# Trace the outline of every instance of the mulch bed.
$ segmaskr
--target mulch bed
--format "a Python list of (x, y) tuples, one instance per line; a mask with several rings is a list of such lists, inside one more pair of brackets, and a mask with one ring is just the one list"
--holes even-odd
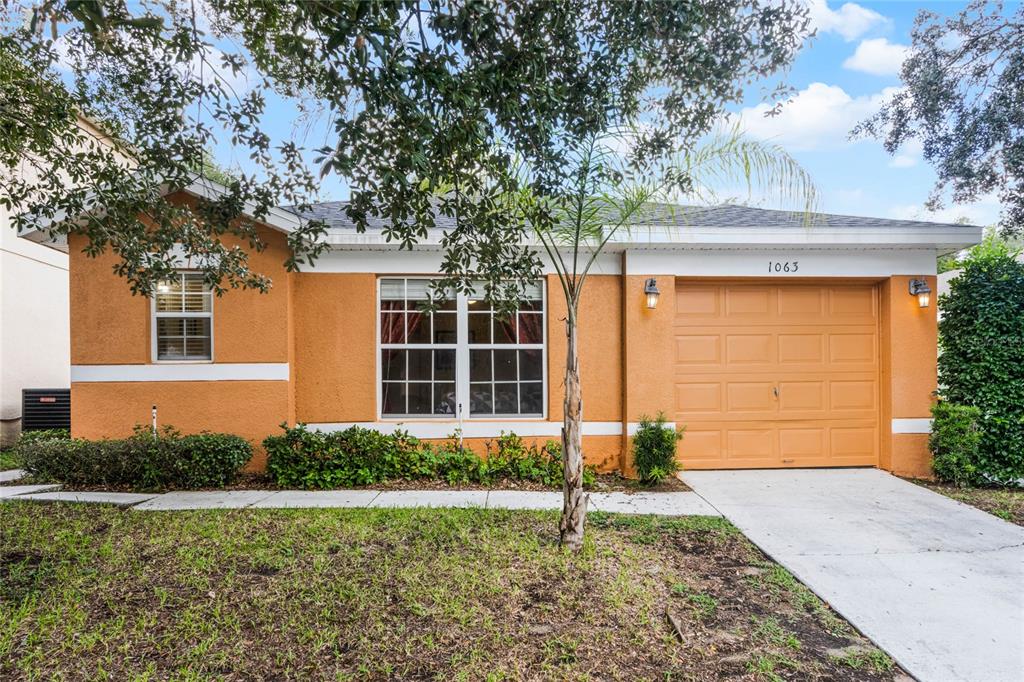
[[(560, 489), (547, 487), (537, 482), (508, 479), (497, 481), (492, 485), (467, 484), (451, 485), (444, 481), (427, 479), (397, 480), (363, 487), (366, 489), (381, 490), (509, 490), (532, 491), (560, 491)], [(633, 493), (656, 492), (685, 492), (691, 489), (679, 479), (671, 477), (656, 485), (643, 485), (638, 481), (624, 478), (614, 473), (598, 474), (594, 484), (586, 489), (590, 492), (618, 492)], [(281, 490), (269, 477), (261, 473), (243, 473), (236, 482), (225, 487), (209, 490)], [(94, 486), (64, 485), (64, 490), (77, 491), (90, 491), (133, 492), (137, 490), (129, 486)]]

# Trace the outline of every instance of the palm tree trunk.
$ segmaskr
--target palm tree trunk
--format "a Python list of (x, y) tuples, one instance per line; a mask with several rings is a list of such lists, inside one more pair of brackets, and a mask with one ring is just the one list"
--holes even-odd
[(571, 303), (566, 320), (567, 348), (565, 379), (564, 419), (562, 431), (562, 443), (564, 463), (564, 480), (563, 491), (564, 503), (560, 526), (560, 544), (576, 552), (582, 547), (588, 497), (583, 490), (583, 462), (581, 436), (582, 412), (582, 398), (579, 371), (576, 314)]

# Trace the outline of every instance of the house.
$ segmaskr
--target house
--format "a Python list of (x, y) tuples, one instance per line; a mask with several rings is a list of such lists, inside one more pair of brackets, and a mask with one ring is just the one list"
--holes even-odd
[(10, 222), (5, 209), (0, 207), (0, 358), (0, 445), (7, 446), (16, 440), (21, 430), (23, 390), (36, 388), (51, 389), (68, 389), (70, 382), (68, 299), (68, 257), (65, 253), (19, 238)]
[[(904, 475), (929, 474), (927, 442), (936, 360), (936, 305), (921, 289), (935, 289), (936, 256), (980, 241), (981, 227), (818, 214), (809, 227), (803, 215), (735, 206), (717, 206), (655, 216), (642, 228), (608, 245), (585, 289), (580, 326), (585, 458), (600, 469), (630, 469), (628, 439), (642, 416), (662, 412), (687, 431), (678, 452), (685, 468), (876, 466)], [(564, 303), (553, 273), (538, 281), (513, 321), (496, 318), (484, 302), (460, 294), (431, 315), (420, 310), (428, 280), (440, 270), (439, 231), (410, 252), (386, 241), (379, 228), (357, 234), (339, 201), (317, 205), (312, 215), (327, 222), (330, 251), (300, 273), (285, 272), (286, 236), (300, 218), (282, 209), (268, 216), (261, 229), (269, 248), (251, 256), (254, 267), (274, 278), (271, 292), (231, 291), (218, 299), (187, 269), (150, 299), (136, 297), (111, 271), (113, 256), (87, 258), (80, 237), (70, 239), (71, 373), (74, 436), (93, 438), (120, 436), (149, 421), (155, 405), (159, 422), (187, 431), (213, 430), (237, 433), (258, 442), (285, 421), (333, 431), (356, 424), (385, 431), (403, 429), (420, 438), (442, 439), (457, 431), (475, 449), (507, 430), (533, 440), (557, 439), (561, 428)], [(171, 198), (183, 202), (218, 191), (213, 184), (201, 180)], [(652, 308), (644, 291), (651, 283), (661, 292)]]

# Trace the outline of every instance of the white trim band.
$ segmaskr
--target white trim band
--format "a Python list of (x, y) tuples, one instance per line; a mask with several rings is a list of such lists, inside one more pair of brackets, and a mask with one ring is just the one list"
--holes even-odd
[[(460, 427), (459, 422), (451, 420), (440, 420), (436, 421), (413, 421), (399, 422), (393, 421), (329, 423), (311, 423), (307, 425), (311, 429), (327, 432), (341, 431), (354, 426), (375, 430), (388, 435), (402, 429), (417, 438), (434, 439), (448, 438)], [(464, 420), (461, 425), (463, 438), (491, 438), (500, 436), (502, 432), (513, 433), (522, 437), (542, 437), (557, 438), (561, 436), (562, 421), (510, 420), (498, 421)], [(582, 433), (585, 436), (619, 436), (622, 432), (622, 422), (583, 422)]]
[(102, 365), (71, 365), (70, 379), (72, 383), (117, 382), (219, 381), (287, 381), (289, 377), (289, 363), (182, 363), (174, 364)]
[(931, 419), (927, 418), (904, 418), (898, 419), (894, 418), (892, 421), (892, 434), (926, 434), (931, 433)]
[[(628, 425), (628, 434), (630, 437), (635, 436), (639, 428), (640, 424), (639, 422), (630, 422)], [(677, 425), (673, 422), (666, 422), (663, 426), (673, 430), (675, 430)]]

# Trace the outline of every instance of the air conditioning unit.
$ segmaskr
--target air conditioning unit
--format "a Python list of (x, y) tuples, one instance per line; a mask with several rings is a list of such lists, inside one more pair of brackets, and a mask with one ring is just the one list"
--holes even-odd
[(22, 389), (22, 414), (21, 431), (28, 431), (50, 429), (70, 429), (70, 389)]

